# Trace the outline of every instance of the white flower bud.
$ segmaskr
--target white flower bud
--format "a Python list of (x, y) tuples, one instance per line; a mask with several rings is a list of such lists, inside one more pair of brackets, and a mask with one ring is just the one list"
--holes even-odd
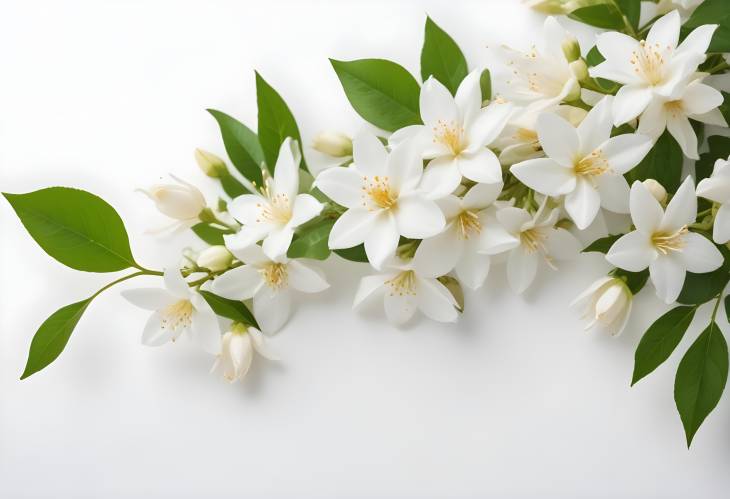
[(667, 194), (666, 190), (659, 182), (654, 179), (647, 179), (643, 181), (643, 184), (655, 199), (661, 204), (665, 202), (667, 198)]
[(580, 46), (578, 40), (572, 35), (567, 35), (563, 42), (561, 46), (563, 53), (565, 57), (568, 62), (573, 62), (579, 60), (581, 56)]
[(323, 132), (314, 137), (312, 146), (315, 150), (333, 157), (346, 157), (352, 155), (352, 141), (350, 137), (344, 134), (337, 132)]
[(198, 165), (205, 175), (214, 178), (220, 178), (223, 174), (227, 173), (227, 167), (223, 159), (212, 153), (199, 148), (195, 150), (195, 159)]
[(577, 59), (570, 63), (569, 66), (571, 71), (578, 81), (582, 81), (586, 79), (589, 75), (587, 66), (585, 62), (581, 59)]
[(228, 331), (222, 336), (221, 350), (210, 372), (212, 372), (220, 368), (225, 379), (232, 383), (245, 377), (252, 363), (254, 351), (265, 358), (276, 361), (276, 356), (269, 351), (262, 333), (254, 327), (249, 327), (243, 324), (234, 322)]
[(196, 260), (198, 267), (204, 268), (214, 272), (222, 271), (229, 267), (233, 260), (233, 256), (225, 246), (219, 245), (212, 246), (200, 252)]
[(194, 186), (171, 175), (171, 177), (179, 184), (161, 184), (155, 185), (146, 190), (142, 190), (155, 204), (158, 210), (165, 215), (171, 218), (183, 221), (187, 221), (197, 219), (199, 214), (206, 206), (205, 199), (200, 191)]
[(626, 284), (622, 279), (614, 277), (605, 277), (595, 282), (570, 305), (584, 308), (583, 318), (589, 321), (586, 330), (593, 328), (599, 328), (614, 336), (618, 335), (623, 331), (631, 311), (633, 295)]
[(588, 1), (591, 0), (524, 0), (527, 6), (540, 12), (548, 14), (567, 14), (580, 7)]

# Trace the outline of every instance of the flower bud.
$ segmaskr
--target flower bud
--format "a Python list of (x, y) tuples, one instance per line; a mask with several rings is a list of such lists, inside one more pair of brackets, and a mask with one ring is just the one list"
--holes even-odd
[(178, 178), (170, 175), (179, 184), (161, 184), (155, 185), (146, 190), (142, 190), (155, 204), (158, 210), (165, 215), (171, 218), (183, 221), (197, 219), (202, 210), (206, 207), (205, 199), (200, 191), (194, 186)]
[(254, 351), (265, 358), (272, 360), (277, 360), (276, 356), (269, 350), (262, 333), (256, 328), (247, 326), (241, 323), (234, 322), (226, 333), (222, 336), (221, 350), (210, 372), (212, 372), (220, 368), (225, 379), (232, 383), (243, 378), (248, 372), (252, 362)]
[(567, 14), (580, 7), (587, 0), (524, 0), (527, 6), (540, 12), (548, 14)]
[(581, 56), (580, 46), (578, 40), (572, 35), (567, 35), (563, 42), (561, 46), (563, 53), (565, 57), (568, 62), (573, 62), (579, 60)]
[(572, 73), (578, 81), (583, 81), (587, 79), (589, 75), (587, 66), (584, 60), (578, 59), (570, 63), (569, 66)]
[(200, 252), (196, 260), (197, 266), (215, 272), (221, 271), (227, 269), (233, 261), (233, 256), (225, 246), (219, 245), (212, 246)]
[(572, 86), (569, 90), (565, 98), (565, 101), (569, 102), (577, 100), (581, 97), (581, 87), (578, 81), (573, 81)]
[(344, 134), (337, 132), (323, 132), (314, 137), (312, 146), (315, 150), (333, 157), (346, 157), (352, 155), (352, 141), (350, 137)]
[(199, 148), (195, 150), (195, 159), (198, 165), (205, 175), (214, 178), (219, 178), (227, 172), (227, 167), (225, 163), (221, 158), (214, 154)]
[(667, 198), (667, 194), (666, 190), (659, 182), (654, 179), (645, 179), (642, 183), (656, 200), (661, 204), (665, 202)]
[(623, 331), (631, 311), (633, 295), (623, 279), (615, 277), (605, 277), (595, 282), (570, 305), (584, 308), (583, 318), (589, 321), (586, 330), (596, 328), (604, 330), (613, 336), (619, 335)]

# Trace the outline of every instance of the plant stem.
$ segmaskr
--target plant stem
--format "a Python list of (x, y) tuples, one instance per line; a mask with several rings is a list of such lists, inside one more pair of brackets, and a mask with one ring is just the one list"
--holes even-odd
[[(117, 284), (136, 277), (143, 275), (150, 275), (145, 271), (139, 271), (141, 272), (136, 272), (123, 277), (113, 281), (107, 284), (94, 293), (89, 299), (90, 300), (95, 298), (104, 291), (112, 287)], [(153, 275), (157, 274), (152, 274)]]
[(718, 310), (719, 306), (722, 296), (722, 292), (717, 295), (717, 297), (712, 313), (711, 318), (711, 322), (715, 322), (715, 320)]

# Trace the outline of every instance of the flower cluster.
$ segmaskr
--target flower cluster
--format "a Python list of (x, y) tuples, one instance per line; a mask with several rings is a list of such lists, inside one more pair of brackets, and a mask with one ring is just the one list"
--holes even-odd
[[(259, 109), (258, 134), (225, 113), (214, 111), (232, 167), (215, 154), (197, 149), (194, 156), (203, 173), (218, 182), (225, 196), (211, 206), (196, 187), (179, 179), (143, 191), (178, 229), (189, 229), (209, 245), (200, 251), (184, 250), (183, 261), (158, 272), (141, 266), (133, 259), (123, 225), (112, 208), (91, 194), (59, 187), (7, 197), (33, 237), (52, 256), (75, 269), (103, 272), (137, 269), (112, 284), (142, 275), (161, 277), (162, 287), (125, 290), (124, 298), (152, 313), (142, 333), (142, 343), (153, 346), (175, 341), (184, 333), (215, 357), (214, 366), (230, 382), (245, 377), (255, 353), (273, 360), (268, 339), (289, 321), (293, 293), (320, 293), (330, 286), (317, 263), (334, 255), (372, 268), (354, 292), (353, 306), (382, 298), (386, 318), (396, 326), (408, 322), (417, 311), (437, 322), (455, 322), (464, 308), (463, 287), (473, 291), (485, 285), (491, 267), (503, 265), (512, 291), (525, 293), (541, 271), (555, 270), (584, 251), (603, 253), (611, 270), (575, 299), (590, 327), (618, 336), (629, 322), (633, 297), (650, 281), (660, 301), (679, 304), (651, 326), (637, 348), (634, 383), (652, 371), (669, 356), (700, 305), (715, 303), (711, 321), (678, 367), (675, 397), (689, 440), (720, 397), (728, 372), (727, 345), (716, 323), (717, 310), (730, 276), (730, 140), (712, 133), (712, 127), (727, 127), (728, 105), (721, 74), (727, 72), (727, 38), (715, 39), (717, 0), (652, 2), (652, 13), (641, 15), (640, 1), (566, 0), (530, 0), (531, 7), (610, 29), (595, 36), (595, 46), (582, 46), (555, 16), (545, 19), (542, 41), (525, 52), (502, 46), (487, 48), (488, 65), (470, 70), (456, 42), (429, 18), (421, 58), (422, 85), (399, 64), (381, 59), (331, 62), (355, 111), (371, 124), (353, 135), (329, 131), (316, 136), (311, 148), (330, 159), (317, 171), (308, 164), (296, 121), (280, 95), (257, 73), (257, 101), (274, 103)], [(37, 350), (50, 343), (60, 319), (66, 319), (66, 340), (81, 313), (95, 296), (59, 310), (36, 334), (24, 377), (41, 369), (61, 353), (65, 340), (54, 356)], [(52, 210), (60, 202), (90, 211), (76, 220)], [(605, 236), (584, 247), (587, 231)], [(70, 238), (76, 242), (77, 253), (68, 252)]]

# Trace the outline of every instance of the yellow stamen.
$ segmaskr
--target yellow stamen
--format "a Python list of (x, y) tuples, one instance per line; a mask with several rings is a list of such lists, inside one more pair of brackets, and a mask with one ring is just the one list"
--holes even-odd
[(397, 296), (411, 295), (416, 296), (416, 286), (415, 273), (411, 269), (400, 273), (393, 278), (385, 282), (386, 285), (390, 287), (390, 296), (399, 295)]
[(180, 300), (168, 306), (160, 312), (161, 316), (161, 329), (168, 329), (174, 332), (187, 328), (191, 325), (193, 309), (192, 303), (188, 300)]
[[(647, 45), (643, 39), (638, 49), (632, 52), (630, 62), (634, 67), (634, 72), (639, 75), (648, 83), (652, 85), (656, 85), (662, 82), (664, 75), (664, 67), (665, 61), (661, 47), (657, 42), (653, 45)], [(671, 47), (667, 46), (666, 50), (671, 52)]]
[(288, 270), (286, 264), (274, 262), (267, 264), (261, 269), (261, 273), (264, 279), (264, 281), (271, 289), (278, 290), (284, 288), (288, 285)]
[(439, 119), (436, 126), (433, 126), (434, 142), (439, 142), (446, 146), (454, 156), (457, 156), (466, 149), (467, 145), (466, 141), (464, 139), (464, 128), (453, 121), (449, 122), (445, 122)]
[(459, 229), (459, 236), (463, 239), (468, 239), (472, 235), (476, 235), (481, 233), (482, 225), (477, 214), (476, 213), (466, 210), (460, 213), (457, 218), (457, 221)]
[(688, 233), (687, 225), (680, 228), (680, 229), (673, 233), (661, 232), (654, 233), (652, 236), (651, 241), (655, 248), (662, 254), (666, 255), (673, 251), (680, 251), (685, 246), (684, 235)]
[(600, 149), (594, 151), (589, 155), (583, 158), (574, 166), (574, 170), (577, 175), (588, 177), (593, 177), (601, 175), (611, 170), (610, 165)]
[(371, 180), (368, 176), (363, 177), (363, 200), (362, 205), (371, 211), (381, 209), (389, 209), (397, 207), (398, 193), (391, 187), (388, 176), (383, 177), (375, 175)]

